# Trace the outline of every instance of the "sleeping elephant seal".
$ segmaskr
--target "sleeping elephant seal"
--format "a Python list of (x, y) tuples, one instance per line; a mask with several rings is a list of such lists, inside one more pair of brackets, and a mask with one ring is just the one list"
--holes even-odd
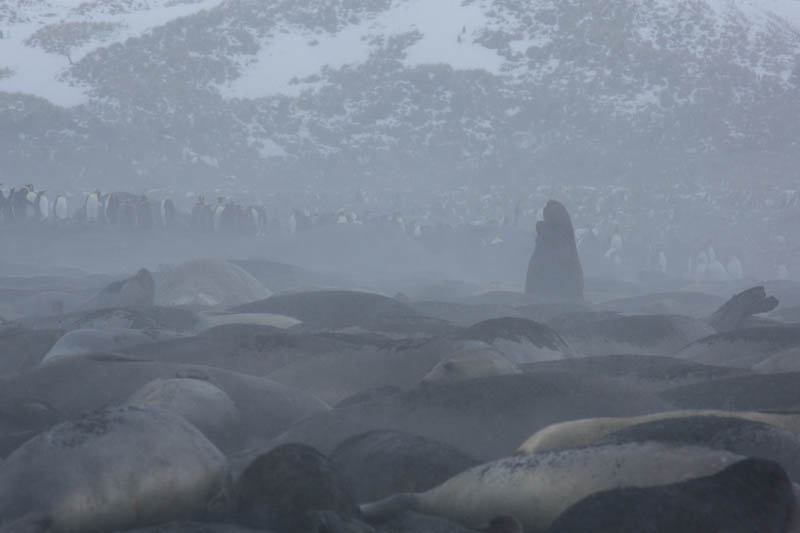
[(151, 344), (157, 341), (180, 337), (180, 334), (164, 331), (151, 330), (147, 331), (141, 331), (136, 329), (108, 327), (103, 329), (83, 328), (70, 331), (57, 340), (41, 361), (41, 364), (50, 363), (59, 359), (90, 354), (105, 353), (115, 353), (134, 346)]
[(151, 273), (147, 269), (143, 268), (130, 278), (114, 282), (108, 285), (83, 306), (87, 309), (124, 308), (137, 308), (150, 307), (154, 305), (155, 289), (155, 282)]
[(601, 446), (504, 458), (472, 468), (425, 492), (399, 494), (380, 501), (361, 505), (362, 514), (369, 519), (378, 519), (406, 511), (412, 511), (442, 516), (470, 527), (476, 527), (499, 515), (515, 516), (527, 531), (543, 531), (566, 509), (591, 494), (624, 486), (643, 487), (662, 485), (713, 474), (743, 458), (732, 453), (693, 446), (680, 446), (649, 442)]
[(47, 401), (30, 397), (17, 397), (8, 394), (3, 391), (0, 395), (0, 458), (4, 458), (25, 442), (42, 431), (64, 420), (65, 416), (61, 411)]
[(290, 443), (276, 448), (256, 458), (244, 471), (234, 486), (234, 511), (236, 521), (250, 526), (290, 533), (316, 532), (319, 521), (325, 517), (320, 512), (331, 511), (344, 520), (361, 518), (359, 509), (348, 485), (329, 459), (313, 448), (302, 444)]
[(487, 376), (513, 374), (520, 374), (521, 370), (498, 351), (490, 346), (481, 343), (480, 345), (459, 350), (444, 360), (435, 365), (422, 379), (422, 383), (429, 384), (470, 379)]
[(130, 397), (127, 403), (161, 408), (178, 415), (190, 422), (223, 451), (235, 446), (240, 414), (236, 405), (224, 390), (204, 379), (184, 378), (158, 378), (147, 383)]
[(457, 474), (478, 464), (478, 461), (468, 456), (453, 446), (420, 436), (396, 431), (376, 430), (352, 437), (339, 445), (330, 456), (332, 462), (352, 488), (355, 498), (359, 501), (373, 501), (398, 492), (417, 492), (429, 489)]
[[(254, 529), (237, 524), (212, 522), (173, 522), (135, 530), (128, 530), (127, 533), (267, 533), (262, 529)], [(307, 533), (375, 533), (374, 529), (363, 523), (343, 519), (334, 513), (326, 512), (311, 513), (311, 527)], [(434, 533), (432, 530), (424, 533)], [(418, 530), (412, 530), (418, 533)]]
[(745, 368), (752, 368), (776, 354), (790, 349), (800, 347), (800, 327), (796, 323), (787, 325), (772, 325), (748, 327), (716, 334), (701, 338), (688, 345), (674, 355), (677, 357), (704, 364)]
[(407, 432), (449, 444), (476, 459), (485, 461), (512, 454), (522, 440), (538, 429), (555, 422), (592, 416), (633, 416), (670, 409), (671, 405), (618, 381), (575, 377), (565, 373), (544, 372), (533, 375), (525, 374), (494, 376), (422, 387), (368, 402), (331, 410), (298, 422), (273, 441), (273, 445), (291, 442), (301, 442), (314, 446), (324, 453), (331, 453), (333, 449), (348, 438), (378, 428)]
[(64, 532), (125, 529), (174, 520), (201, 517), (210, 499), (223, 487), (228, 475), (226, 458), (197, 429), (181, 418), (162, 410), (131, 405), (101, 410), (57, 425), (33, 438), (12, 453), (0, 466), (0, 516), (6, 524), (16, 521), (33, 531)]
[(473, 341), (479, 341), (489, 344), (501, 353), (507, 360), (518, 364), (542, 361), (568, 359), (576, 356), (574, 351), (552, 327), (526, 318), (503, 317), (488, 320), (474, 324), (460, 333), (460, 337)]
[(382, 523), (377, 527), (377, 533), (524, 533), (523, 527), (516, 518), (509, 516), (499, 516), (494, 518), (487, 524), (477, 529), (468, 528), (440, 517), (409, 512), (405, 512)]
[(776, 461), (783, 467), (792, 480), (800, 481), (800, 438), (789, 432), (764, 423), (732, 417), (710, 416), (691, 416), (687, 417), (657, 420), (628, 427), (615, 432), (598, 441), (596, 445), (652, 441), (684, 445), (694, 445), (731, 452), (746, 457), (754, 457)]
[(268, 297), (272, 293), (242, 268), (222, 259), (208, 258), (190, 260), (176, 266), (162, 274), (157, 291), (156, 300), (160, 305), (169, 306), (212, 307), (238, 305)]
[(732, 464), (716, 474), (662, 486), (644, 488), (627, 487), (596, 493), (578, 502), (563, 513), (551, 526), (547, 533), (612, 533), (642, 531), (653, 533), (787, 533), (794, 513), (795, 503), (791, 483), (782, 467), (773, 461), (749, 458)]
[(774, 374), (758, 374), (730, 377), (676, 387), (661, 392), (659, 396), (682, 408), (705, 409), (755, 410), (769, 411), (796, 412), (800, 411), (800, 389), (797, 385), (800, 371)]
[(788, 414), (715, 410), (678, 410), (631, 417), (605, 417), (571, 420), (550, 425), (531, 435), (518, 449), (518, 453), (533, 453), (554, 450), (587, 446), (613, 433), (629, 427), (656, 421), (694, 417), (729, 417), (763, 423), (800, 435), (800, 414)]
[(585, 355), (592, 356), (620, 354), (651, 355), (671, 355), (685, 347), (689, 343), (713, 334), (715, 330), (703, 321), (690, 317), (675, 315), (651, 315), (609, 316), (604, 312), (583, 312), (554, 318), (548, 323), (558, 331), (566, 342)]
[(181, 521), (183, 522), (171, 522), (148, 527), (129, 530), (125, 533), (263, 533), (263, 530), (258, 530), (233, 524), (210, 522)]

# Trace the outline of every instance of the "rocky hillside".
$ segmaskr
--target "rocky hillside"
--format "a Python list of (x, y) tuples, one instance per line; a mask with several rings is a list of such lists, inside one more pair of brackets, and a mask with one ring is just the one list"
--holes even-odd
[(217, 186), (255, 188), (293, 183), (462, 183), (492, 179), (519, 183), (532, 178), (590, 182), (641, 179), (681, 180), (730, 178), (800, 180), (800, 3), (796, 0), (371, 0), (93, 0), (7, 0), (0, 7), (0, 182), (15, 183), (30, 181), (50, 187), (85, 189), (108, 183), (129, 188), (170, 187), (188, 190)]

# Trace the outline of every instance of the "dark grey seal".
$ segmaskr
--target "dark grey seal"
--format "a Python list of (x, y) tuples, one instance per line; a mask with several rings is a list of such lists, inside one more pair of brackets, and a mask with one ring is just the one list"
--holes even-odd
[(378, 294), (357, 291), (341, 290), (321, 290), (273, 295), (266, 299), (235, 307), (232, 311), (238, 313), (272, 313), (293, 317), (303, 322), (305, 329), (322, 330), (362, 330), (407, 336), (425, 336), (436, 335), (453, 331), (453, 327), (443, 320), (425, 316), (400, 301)]
[(800, 439), (794, 434), (786, 430), (765, 423), (733, 417), (713, 416), (687, 416), (687, 417), (663, 419), (634, 425), (614, 432), (597, 441), (596, 444), (655, 441), (672, 443), (698, 445), (714, 449), (726, 450), (745, 457), (756, 457), (779, 462), (793, 480), (800, 481)]
[(547, 529), (548, 533), (639, 533), (786, 533), (795, 513), (795, 501), (790, 480), (779, 464), (772, 461), (750, 458), (734, 463), (716, 474), (662, 486), (641, 488), (635, 487), (618, 488), (590, 495), (569, 508)]
[(537, 233), (535, 247), (528, 269), (525, 292), (547, 300), (583, 301), (584, 284), (583, 271), (578, 254), (573, 227), (569, 214), (563, 204), (551, 199), (544, 208), (542, 221), (537, 222), (536, 227)]
[(83, 306), (88, 309), (150, 307), (154, 305), (155, 291), (155, 282), (151, 273), (146, 269), (142, 268), (133, 277), (111, 283), (105, 287), (87, 303)]
[(475, 466), (478, 462), (451, 445), (416, 435), (395, 431), (375, 430), (349, 438), (338, 446), (331, 454), (331, 460), (350, 485), (357, 501), (370, 501), (380, 499), (397, 492), (420, 492), (436, 486), (459, 472)]
[(756, 410), (765, 411), (800, 411), (800, 372), (789, 372), (780, 374), (748, 375), (714, 380), (672, 388), (661, 392), (660, 396), (681, 408), (694, 409)]
[(234, 514), (236, 521), (249, 526), (275, 530), (288, 533), (304, 533), (319, 531), (318, 525), (319, 515), (309, 513), (331, 511), (345, 519), (359, 519), (360, 511), (347, 483), (329, 459), (313, 448), (302, 444), (293, 443), (280, 446), (256, 458), (244, 471), (234, 485)]
[(298, 423), (277, 438), (273, 444), (301, 442), (311, 445), (328, 454), (343, 441), (355, 435), (376, 429), (382, 429), (406, 432), (446, 443), (479, 460), (491, 459), (512, 454), (529, 435), (547, 425), (566, 420), (602, 416), (629, 416), (673, 409), (668, 403), (618, 381), (580, 377), (560, 372), (544, 372), (531, 375), (524, 374), (496, 376), (422, 387), (385, 398), (333, 410)]

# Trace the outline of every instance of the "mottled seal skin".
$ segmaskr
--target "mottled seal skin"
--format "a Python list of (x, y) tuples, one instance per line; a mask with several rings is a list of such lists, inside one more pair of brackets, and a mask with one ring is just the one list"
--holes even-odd
[(518, 453), (533, 453), (561, 449), (587, 446), (609, 435), (630, 427), (658, 421), (704, 417), (715, 417), (734, 418), (767, 424), (783, 429), (795, 435), (800, 434), (800, 414), (788, 414), (714, 410), (678, 410), (633, 417), (606, 417), (572, 420), (550, 425), (538, 431), (526, 440), (518, 449)]
[(713, 474), (743, 458), (737, 454), (694, 446), (684, 446), (653, 442), (616, 444), (508, 457), (474, 467), (425, 492), (400, 494), (361, 506), (363, 515), (371, 520), (392, 516), (404, 511), (412, 511), (436, 515), (475, 528), (497, 516), (506, 515), (516, 517), (527, 531), (544, 531), (565, 510), (585, 497), (598, 492), (627, 486), (642, 487), (662, 485)]
[(656, 441), (686, 445), (696, 445), (714, 449), (725, 450), (746, 457), (755, 457), (779, 462), (793, 480), (800, 481), (800, 439), (793, 433), (756, 420), (722, 416), (690, 416), (651, 421), (621, 429), (598, 441), (597, 444)]
[(453, 446), (419, 436), (396, 431), (375, 430), (349, 438), (338, 446), (331, 454), (331, 460), (347, 481), (358, 501), (373, 501), (398, 492), (420, 492), (431, 488), (459, 473), (478, 464), (478, 461), (468, 456)]
[(126, 529), (182, 519), (195, 519), (203, 516), (211, 499), (223, 488), (228, 477), (227, 459), (196, 428), (181, 418), (162, 410), (137, 406), (121, 406), (102, 410), (59, 424), (31, 439), (11, 454), (0, 466), (0, 515), (4, 523), (18, 521), (35, 531), (37, 526), (50, 533)]
[(332, 511), (344, 520), (360, 518), (360, 511), (347, 483), (328, 458), (313, 448), (302, 444), (290, 443), (276, 448), (256, 458), (244, 471), (234, 486), (234, 514), (237, 522), (253, 527), (296, 533), (305, 533), (316, 530), (314, 526), (318, 525), (319, 517), (315, 512)]
[(535, 248), (528, 267), (525, 292), (547, 300), (583, 301), (584, 284), (583, 272), (577, 250), (573, 226), (569, 214), (563, 204), (551, 199), (544, 208), (542, 221), (537, 222), (536, 228), (537, 232)]
[(548, 529), (548, 533), (628, 533), (639, 532), (660, 533), (787, 533), (795, 510), (795, 502), (791, 484), (786, 473), (778, 463), (768, 460), (748, 458), (733, 464), (713, 475), (662, 486), (645, 488), (627, 487), (596, 493), (578, 502), (563, 513)]

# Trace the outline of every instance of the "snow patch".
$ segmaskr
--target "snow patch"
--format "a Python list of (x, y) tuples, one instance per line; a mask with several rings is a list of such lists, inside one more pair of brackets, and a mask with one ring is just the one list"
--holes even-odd
[(225, 98), (255, 98), (278, 94), (297, 96), (305, 90), (317, 88), (326, 69), (336, 69), (365, 62), (385, 39), (414, 32), (419, 35), (419, 39), (405, 49), (404, 64), (409, 67), (434, 64), (446, 64), (461, 70), (485, 70), (494, 74), (500, 74), (504, 59), (495, 52), (475, 42), (487, 24), (487, 17), (482, 7), (476, 4), (465, 5), (459, 0), (396, 0), (389, 9), (358, 25), (347, 26), (337, 33), (311, 32), (292, 26), (284, 26), (277, 35), (268, 36), (262, 43), (261, 51), (254, 57), (247, 57), (240, 59), (243, 75), (229, 84), (218, 87)]
[[(223, 0), (203, 0), (193, 3), (176, 3), (169, 0), (138, 2), (130, 7), (141, 9), (133, 12), (112, 11), (100, 1), (96, 10), (84, 10), (85, 0), (61, 0), (50, 2), (21, 2), (16, 15), (19, 22), (8, 28), (0, 27), (4, 35), (0, 42), (0, 71), (10, 73), (6, 76), (0, 76), (0, 91), (28, 93), (48, 100), (57, 106), (70, 107), (86, 103), (88, 99), (87, 88), (76, 84), (68, 79), (67, 73), (71, 65), (93, 51), (143, 34), (176, 19), (194, 14), (221, 4)], [(28, 39), (39, 29), (70, 22), (111, 23), (117, 28), (113, 31), (101, 33), (98, 37), (82, 45), (70, 48), (67, 53), (50, 53), (37, 46), (27, 44)]]

